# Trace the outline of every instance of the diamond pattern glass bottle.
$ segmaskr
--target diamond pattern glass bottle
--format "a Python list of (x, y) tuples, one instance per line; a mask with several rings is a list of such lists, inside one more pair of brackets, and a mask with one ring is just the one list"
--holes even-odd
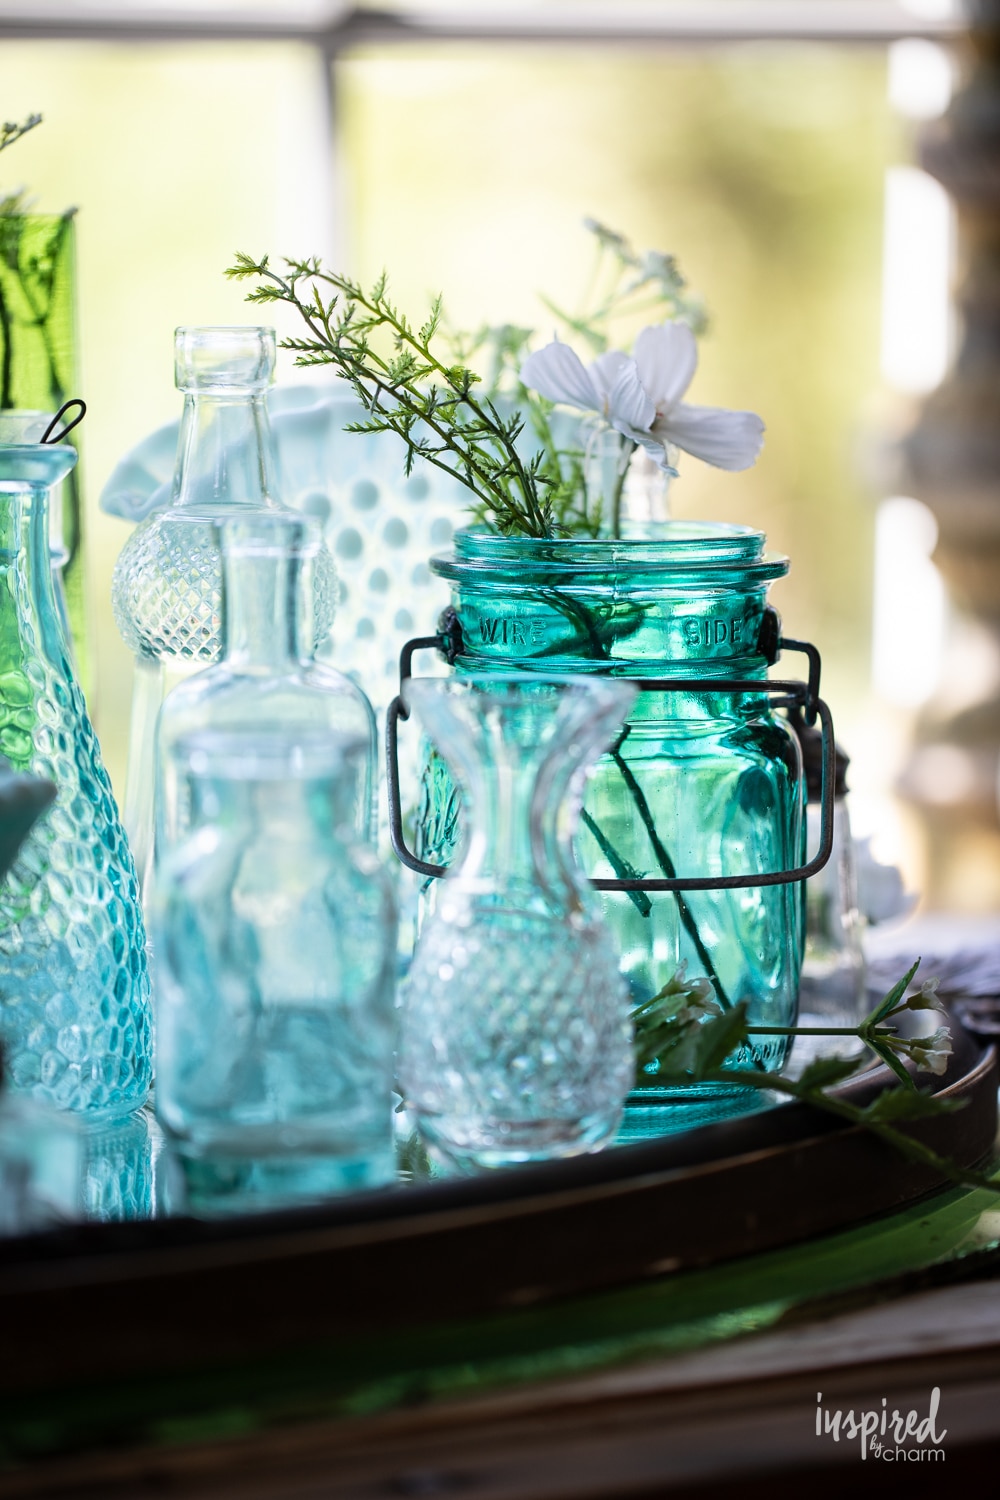
[(151, 1082), (152, 1042), (146, 939), (134, 866), (96, 740), (74, 672), (65, 628), (54, 596), (49, 551), (48, 504), (50, 490), (70, 472), (78, 457), (71, 448), (30, 445), (0, 446), (0, 751), (17, 771), (29, 771), (52, 780), (58, 789), (55, 804), (34, 828), (0, 886), (0, 1024), (12, 1085), (46, 1102), (104, 1120), (124, 1115), (144, 1103)]
[[(175, 335), (175, 381), (184, 397), (171, 504), (135, 527), (115, 566), (112, 603), (119, 632), (136, 657), (125, 816), (142, 878), (146, 878), (152, 857), (154, 814), (152, 803), (154, 725), (165, 691), (180, 678), (219, 659), (220, 648), (221, 560), (215, 526), (227, 517), (283, 509), (278, 493), (273, 446), (265, 398), (273, 379), (276, 348), (274, 330), (265, 326), (179, 327)], [(324, 550), (315, 569), (314, 624), (320, 641), (328, 633), (335, 606), (336, 581), (331, 558)]]

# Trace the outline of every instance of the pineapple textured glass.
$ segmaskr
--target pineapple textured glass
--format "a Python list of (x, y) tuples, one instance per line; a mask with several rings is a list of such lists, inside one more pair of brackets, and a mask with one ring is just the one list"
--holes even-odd
[(586, 767), (608, 743), (635, 697), (632, 685), (598, 678), (570, 680), (513, 677), (409, 680), (403, 690), (464, 787), (468, 828), (463, 855), (448, 874), (419, 940), (402, 995), (401, 1085), (425, 1137), (461, 1166), (492, 1166), (575, 1154), (605, 1145), (617, 1128), (633, 1074), (632, 1029), (617, 948), (574, 858), (572, 846)]

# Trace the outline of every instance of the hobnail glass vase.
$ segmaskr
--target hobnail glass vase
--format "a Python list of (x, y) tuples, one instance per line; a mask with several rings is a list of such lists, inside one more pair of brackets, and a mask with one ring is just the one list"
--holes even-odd
[(388, 1181), (394, 1170), (391, 1096), (395, 922), (391, 888), (372, 848), (357, 842), (350, 827), (358, 776), (351, 759), (367, 747), (323, 731), (264, 726), (255, 731), (204, 728), (173, 742), (171, 749), (189, 818), (189, 834), (158, 869), (153, 902), (158, 1015), (157, 1114), (183, 1164), (191, 1208), (223, 1212), (304, 1201)]
[(52, 809), (36, 824), (0, 887), (0, 1006), (11, 1084), (49, 1103), (108, 1119), (142, 1105), (151, 1081), (151, 1019), (144, 929), (134, 865), (74, 671), (64, 625), (55, 601), (49, 553), (48, 502), (50, 489), (69, 473), (78, 455), (65, 446), (0, 446), (0, 751), (17, 771), (35, 773), (54, 782), (58, 792)]
[(226, 521), (218, 529), (223, 571), (221, 602), (222, 661), (179, 684), (164, 699), (157, 727), (156, 774), (157, 862), (188, 833), (191, 814), (182, 800), (187, 784), (177, 778), (173, 748), (182, 737), (203, 728), (253, 735), (264, 726), (290, 735), (324, 733), (356, 741), (364, 748), (349, 761), (357, 779), (349, 821), (357, 838), (372, 841), (375, 833), (376, 740), (374, 714), (364, 692), (342, 673), (314, 659), (313, 573), (321, 545), (317, 523), (291, 513), (260, 513)]
[[(184, 395), (171, 505), (138, 525), (122, 549), (114, 569), (112, 603), (119, 631), (136, 658), (124, 816), (144, 882), (152, 859), (155, 719), (166, 690), (182, 677), (217, 660), (221, 650), (220, 609), (222, 574), (216, 525), (229, 516), (284, 509), (278, 497), (273, 448), (265, 397), (273, 378), (276, 349), (274, 329), (263, 327), (178, 327), (175, 336), (175, 382)], [(330, 555), (324, 551), (314, 572), (314, 625), (320, 640), (328, 633), (335, 606), (336, 580)]]
[[(431, 569), (448, 580), (464, 644), (454, 667), (459, 677), (519, 671), (628, 678), (701, 679), (704, 688), (640, 693), (622, 736), (601, 759), (588, 782), (578, 851), (587, 876), (609, 879), (739, 876), (792, 869), (802, 860), (804, 838), (798, 743), (767, 697), (767, 660), (759, 644), (768, 583), (787, 573), (788, 560), (765, 553), (762, 533), (733, 525), (668, 521), (648, 524), (646, 534), (621, 540), (537, 540), (470, 529), (456, 533), (454, 554), (433, 558)], [(606, 892), (600, 898), (636, 1006), (652, 998), (685, 961), (689, 977), (709, 976), (722, 1006), (745, 1001), (751, 1025), (788, 1027), (795, 1019), (803, 936), (801, 884), (680, 892)], [(431, 762), (416, 832), (417, 853), (431, 862), (448, 863), (456, 833), (448, 777)], [(726, 1084), (661, 1086), (653, 1063), (642, 1078), (635, 1105), (705, 1105), (698, 1115), (726, 1114)], [(787, 1037), (755, 1037), (752, 1052), (733, 1054), (730, 1063), (779, 1069), (788, 1051)], [(712, 691), (725, 678), (760, 682), (760, 691)], [(745, 1090), (733, 1094), (733, 1108), (742, 1108)]]
[(598, 678), (567, 680), (474, 676), (466, 681), (423, 679), (408, 681), (404, 693), (463, 785), (468, 826), (463, 857), (450, 871), (417, 945), (401, 998), (400, 1084), (426, 1138), (460, 1165), (488, 1166), (569, 1155), (598, 1148), (613, 1137), (634, 1069), (628, 998), (614, 941), (574, 860), (572, 845), (586, 767), (609, 741), (635, 696), (631, 685)]

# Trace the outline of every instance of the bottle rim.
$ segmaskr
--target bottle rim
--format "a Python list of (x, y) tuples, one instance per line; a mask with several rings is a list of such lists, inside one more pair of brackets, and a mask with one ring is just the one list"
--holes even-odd
[(790, 567), (787, 556), (765, 551), (765, 534), (758, 529), (721, 522), (695, 521), (667, 521), (658, 526), (656, 536), (593, 539), (585, 537), (549, 538), (505, 536), (482, 527), (466, 527), (455, 531), (453, 553), (435, 555), (429, 564), (433, 573), (453, 581), (477, 575), (536, 582), (553, 574), (613, 576), (659, 572), (676, 575), (679, 581), (703, 575), (763, 583), (785, 575)]

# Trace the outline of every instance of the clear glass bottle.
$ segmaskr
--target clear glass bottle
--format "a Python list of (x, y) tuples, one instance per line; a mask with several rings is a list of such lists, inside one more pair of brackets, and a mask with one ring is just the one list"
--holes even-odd
[[(805, 946), (801, 971), (798, 1025), (811, 1028), (832, 1028), (829, 1036), (800, 1036), (795, 1038), (788, 1070), (795, 1077), (814, 1059), (832, 1055), (860, 1058), (866, 1049), (858, 1038), (836, 1033), (859, 1026), (868, 1011), (856, 864), (848, 807), (846, 775), (849, 759), (838, 746), (836, 757), (833, 846), (828, 864), (806, 883)], [(809, 852), (815, 851), (820, 842), (821, 752), (819, 731), (807, 727), (797, 715), (792, 722), (802, 746), (808, 800), (807, 817)]]
[(594, 677), (560, 680), (525, 676), (407, 681), (404, 692), (463, 786), (468, 829), (462, 858), (451, 868), (418, 942), (401, 997), (400, 1082), (423, 1136), (458, 1165), (490, 1166), (570, 1155), (600, 1147), (615, 1134), (634, 1071), (628, 999), (612, 937), (574, 860), (572, 841), (580, 806), (584, 771), (619, 726), (635, 694), (629, 684)]
[[(464, 648), (454, 667), (459, 676), (518, 671), (705, 680), (705, 689), (641, 693), (618, 743), (600, 759), (588, 783), (579, 848), (586, 874), (599, 878), (715, 877), (791, 869), (800, 863), (805, 845), (799, 743), (766, 697), (767, 662), (758, 644), (768, 584), (788, 572), (788, 559), (765, 553), (762, 533), (722, 523), (660, 522), (652, 534), (619, 540), (533, 539), (470, 529), (456, 533), (454, 554), (433, 558), (431, 568), (449, 581)], [(710, 977), (723, 1006), (745, 1001), (751, 1025), (791, 1026), (795, 1022), (803, 932), (800, 884), (715, 890), (601, 893), (601, 904), (622, 959), (634, 1006), (653, 997), (684, 961), (689, 975)], [(680, 1106), (713, 1116), (744, 1107), (745, 1091), (719, 1084), (661, 1086), (652, 1064), (637, 1089), (636, 1106)], [(448, 779), (432, 766), (415, 838), (418, 853), (428, 861), (447, 863), (455, 843), (454, 817), (448, 822)], [(779, 1070), (788, 1052), (787, 1037), (755, 1037), (753, 1047), (730, 1062)], [(759, 680), (760, 692), (712, 692), (712, 679)]]
[(73, 667), (64, 624), (55, 600), (49, 546), (48, 502), (50, 490), (69, 473), (78, 458), (74, 450), (59, 445), (0, 446), (0, 751), (14, 768), (50, 779), (58, 789), (53, 807), (34, 827), (0, 886), (0, 1015), (11, 1084), (42, 1101), (104, 1119), (123, 1115), (143, 1104), (151, 1081), (152, 1035), (145, 932), (134, 865)]
[[(221, 563), (215, 526), (227, 516), (282, 509), (276, 484), (274, 455), (265, 397), (274, 375), (276, 344), (272, 327), (178, 327), (175, 336), (175, 381), (184, 398), (171, 505), (138, 525), (119, 554), (114, 573), (112, 602), (119, 631), (136, 658), (124, 816), (144, 883), (152, 860), (154, 763), (153, 742), (156, 717), (165, 692), (180, 678), (219, 659)], [(336, 585), (331, 559), (325, 551), (315, 573), (314, 625), (322, 640), (332, 623)]]
[(292, 513), (258, 513), (224, 522), (218, 529), (223, 575), (220, 600), (222, 660), (178, 685), (166, 696), (158, 718), (156, 755), (157, 863), (189, 831), (191, 812), (183, 803), (186, 783), (175, 778), (174, 747), (182, 737), (202, 728), (252, 735), (260, 729), (281, 730), (291, 735), (324, 732), (358, 741), (365, 749), (351, 761), (357, 780), (350, 822), (356, 837), (370, 842), (375, 836), (376, 740), (374, 714), (364, 692), (337, 670), (314, 659), (313, 574), (322, 547), (316, 522)]
[(203, 729), (172, 743), (170, 752), (189, 812), (189, 834), (158, 869), (153, 902), (158, 1019), (157, 1114), (183, 1164), (190, 1208), (211, 1212), (239, 1211), (307, 1200), (388, 1181), (394, 1172), (391, 1089), (393, 1053), (395, 922), (391, 887), (371, 847), (356, 842), (351, 831), (357, 772), (351, 760), (367, 748), (327, 732), (264, 726), (255, 731)]

